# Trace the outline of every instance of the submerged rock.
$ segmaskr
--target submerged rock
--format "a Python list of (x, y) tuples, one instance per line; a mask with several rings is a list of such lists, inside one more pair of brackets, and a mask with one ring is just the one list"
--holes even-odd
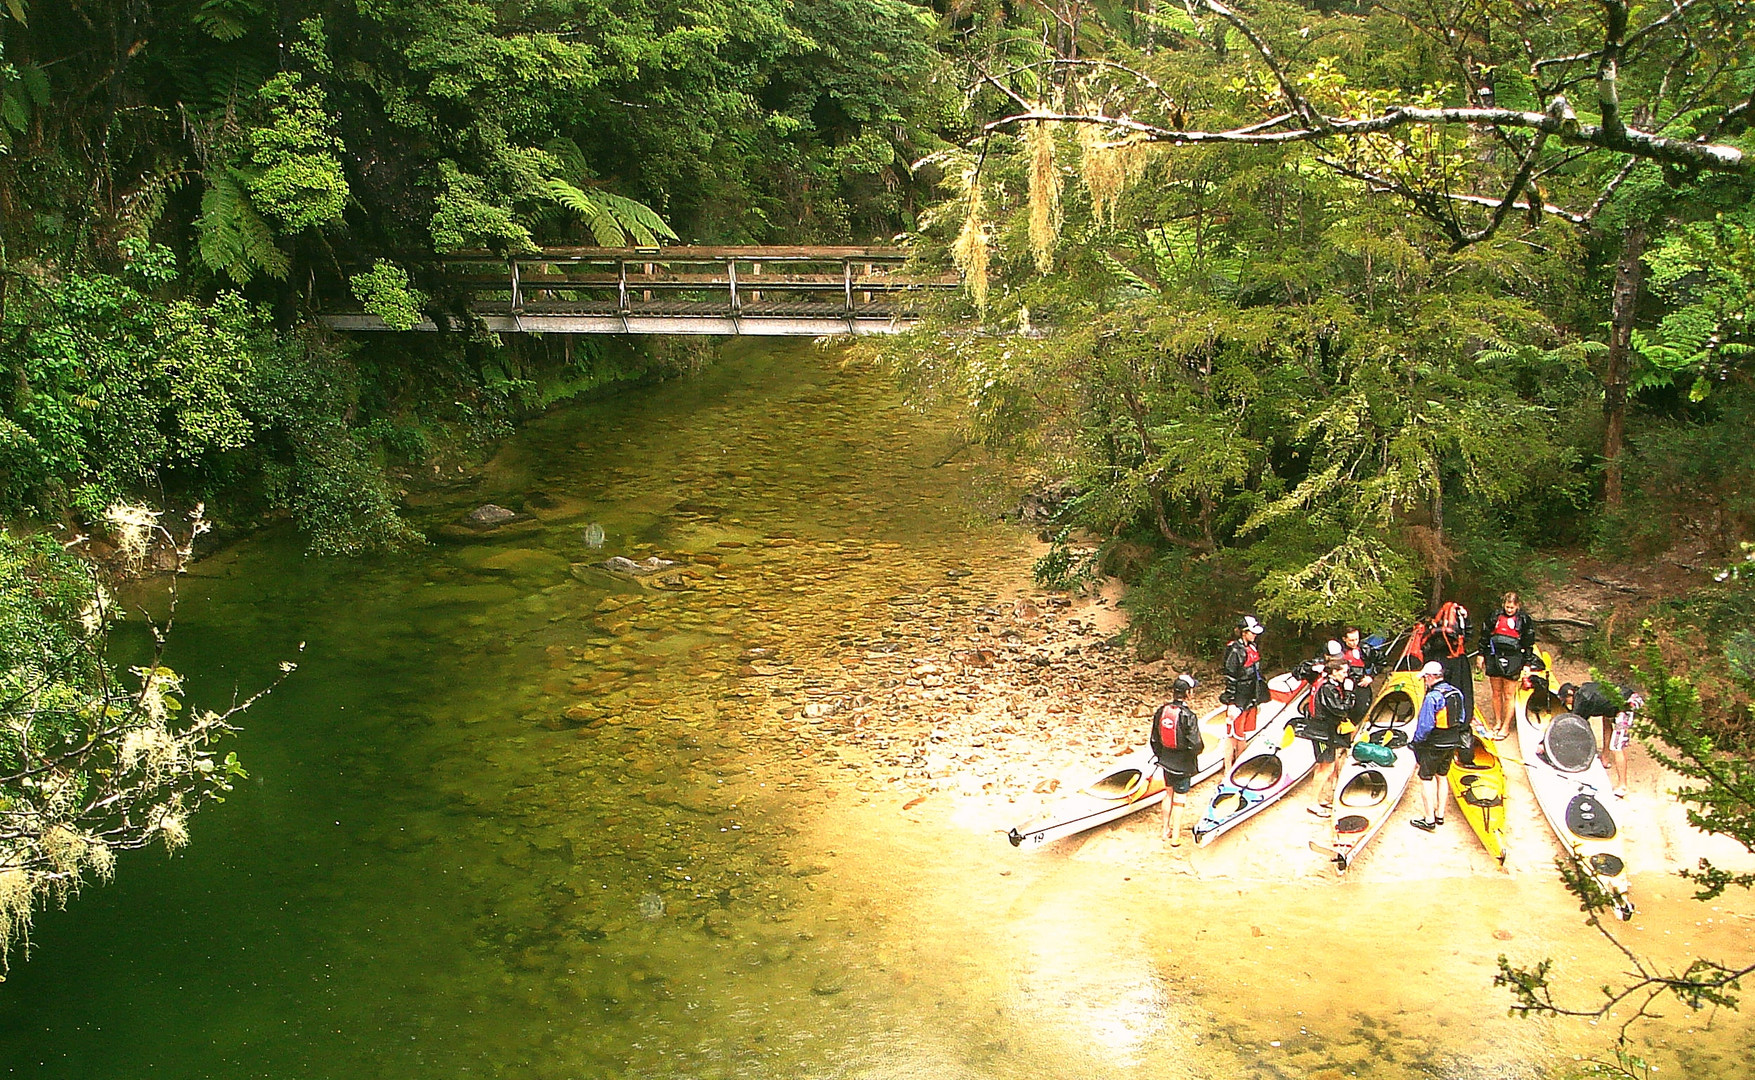
[(496, 504), (489, 503), (479, 507), (465, 517), (466, 523), (479, 527), (492, 527), (504, 524), (519, 517), (517, 512)]
[(613, 573), (641, 577), (657, 573), (675, 565), (673, 561), (654, 556), (637, 562), (622, 556), (614, 556), (603, 563), (603, 567)]

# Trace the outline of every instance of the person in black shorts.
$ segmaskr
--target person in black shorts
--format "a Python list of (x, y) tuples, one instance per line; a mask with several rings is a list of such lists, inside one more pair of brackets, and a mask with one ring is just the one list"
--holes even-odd
[(1164, 800), (1163, 836), (1174, 846), (1180, 846), (1179, 821), (1185, 795), (1190, 790), (1194, 774), (1199, 771), (1198, 758), (1205, 748), (1197, 717), (1188, 701), (1188, 695), (1198, 684), (1191, 675), (1185, 673), (1178, 676), (1173, 685), (1171, 702), (1161, 705), (1155, 713), (1149, 737), (1150, 746), (1163, 771), (1167, 788)]
[(1460, 690), (1444, 680), (1444, 666), (1436, 661), (1427, 661), (1420, 671), (1426, 689), (1411, 742), (1417, 766), (1424, 816), (1410, 822), (1414, 827), (1430, 832), (1443, 823), (1448, 787), (1444, 781), (1457, 753), (1468, 736), (1469, 723), (1466, 703)]
[(1579, 687), (1567, 682), (1560, 687), (1557, 695), (1565, 709), (1589, 720), (1596, 719), (1601, 723), (1602, 737), (1598, 745), (1603, 754), (1605, 767), (1613, 768), (1613, 762), (1608, 756), (1609, 749), (1615, 740), (1614, 729), (1616, 718), (1625, 708), (1625, 703), (1633, 691), (1628, 687), (1590, 680)]
[(1351, 733), (1355, 726), (1351, 715), (1356, 687), (1348, 674), (1348, 662), (1344, 655), (1336, 654), (1327, 659), (1323, 673), (1308, 699), (1310, 706), (1305, 718), (1298, 728), (1298, 734), (1312, 743), (1317, 764), (1317, 782), (1318, 802), (1308, 808), (1308, 812), (1319, 818), (1331, 817), (1340, 763), (1351, 744)]
[(1517, 592), (1506, 592), (1503, 597), (1500, 609), (1486, 620), (1481, 629), (1479, 645), (1479, 662), (1489, 687), (1488, 723), (1491, 735), (1496, 739), (1508, 738), (1515, 718), (1515, 697), (1524, 666), (1533, 654), (1535, 638), (1532, 621), (1523, 609)]

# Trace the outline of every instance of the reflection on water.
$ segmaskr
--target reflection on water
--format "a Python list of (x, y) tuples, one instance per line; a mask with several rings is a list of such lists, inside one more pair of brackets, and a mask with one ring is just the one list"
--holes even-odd
[[(39, 919), (33, 954), (0, 989), (0, 1062), (12, 1075), (222, 1077), (1121, 1077), (1146, 1069), (1201, 1075), (1382, 1075), (1512, 1075), (1565, 1042), (1544, 1025), (1512, 1023), (1479, 979), (1483, 945), (1464, 934), (1472, 999), (1459, 1008), (1445, 948), (1374, 946), (1369, 965), (1342, 951), (1346, 904), (1367, 910), (1359, 892), (1336, 890), (1320, 898), (1180, 879), (1142, 854), (1138, 874), (1057, 854), (1023, 861), (1001, 841), (929, 816), (929, 828), (901, 825), (872, 766), (895, 752), (881, 733), (843, 732), (810, 710), (808, 690), (853, 679), (862, 658), (893, 652), (902, 622), (928, 642), (998, 594), (1023, 561), (1019, 539), (979, 520), (976, 472), (933, 419), (904, 408), (876, 375), (840, 369), (836, 354), (787, 343), (748, 348), (700, 379), (552, 414), (515, 439), (478, 483), (417, 497), (416, 513), (446, 535), (419, 556), (360, 564), (306, 559), (293, 537), (269, 537), (203, 563), (188, 581), (172, 661), (213, 698), (256, 683), (308, 639), (302, 671), (253, 713), (238, 746), (253, 779), (199, 822), (187, 855), (125, 859), (118, 881)], [(1564, 955), (1595, 948), (1562, 916), (1536, 942)], [(521, 516), (479, 535), (455, 523), (489, 500)], [(667, 561), (650, 576), (617, 575), (594, 566), (610, 556)]]

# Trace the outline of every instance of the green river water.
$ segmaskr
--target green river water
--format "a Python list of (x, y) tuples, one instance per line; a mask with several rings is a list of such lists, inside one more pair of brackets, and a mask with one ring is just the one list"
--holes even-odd
[[(993, 521), (993, 498), (939, 421), (905, 407), (879, 374), (842, 368), (837, 352), (791, 343), (739, 347), (708, 373), (641, 393), (559, 410), (522, 431), (478, 481), (417, 499), (416, 514), (437, 525), (490, 500), (531, 512), (536, 524), (391, 560), (339, 563), (305, 557), (295, 536), (267, 535), (201, 563), (185, 581), (170, 663), (189, 677), (197, 704), (257, 685), (307, 641), (300, 672), (247, 716), (237, 747), (252, 777), (193, 823), (194, 844), (172, 860), (149, 851), (123, 859), (116, 881), (38, 917), (29, 959), (17, 958), (0, 990), (0, 1075), (44, 1077), (1122, 1077), (1140, 1072), (1220, 1076), (1537, 1076), (1601, 1046), (1600, 1032), (1505, 1018), (1503, 1000), (1481, 986), (1496, 942), (1469, 938), (1344, 957), (1338, 928), (1345, 911), (1412, 909), (1432, 901), (1428, 884), (1316, 899), (1288, 884), (1213, 885), (1070, 859), (1021, 860), (992, 833), (944, 813), (904, 830), (870, 768), (877, 750), (814, 746), (764, 681), (783, 663), (808, 685), (852, 650), (881, 651), (898, 619), (995, 602), (1028, 561), (1023, 538)], [(1694, 1075), (1737, 1075), (1747, 1030), (1726, 1021), (1678, 1050)], [(1571, 914), (1542, 892), (1554, 915), (1529, 921), (1536, 947), (1614, 966)], [(575, 564), (657, 552), (681, 560), (680, 589), (653, 589)], [(1298, 971), (1238, 943), (1246, 925)], [(1503, 890), (1462, 900), (1503, 906), (1529, 897)], [(1469, 967), (1461, 983), (1443, 973), (1459, 954)]]

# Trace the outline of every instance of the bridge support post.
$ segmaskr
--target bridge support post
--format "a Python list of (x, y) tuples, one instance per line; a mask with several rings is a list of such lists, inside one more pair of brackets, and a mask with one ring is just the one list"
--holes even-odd
[(738, 288), (736, 262), (735, 258), (727, 262), (727, 278), (729, 289), (729, 297), (730, 301), (729, 308), (730, 313), (735, 319), (740, 311), (740, 300)]
[(516, 257), (508, 258), (511, 297), (510, 304), (512, 313), (520, 313), (523, 308), (523, 301), (521, 290), (519, 267)]

